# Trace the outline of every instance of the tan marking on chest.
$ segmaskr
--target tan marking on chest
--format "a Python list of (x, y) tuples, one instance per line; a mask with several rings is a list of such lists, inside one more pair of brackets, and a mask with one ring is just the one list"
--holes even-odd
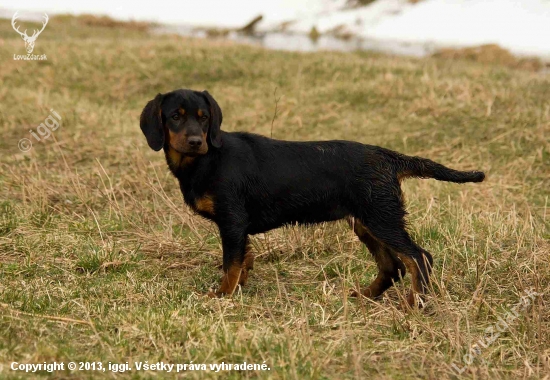
[(214, 215), (215, 209), (214, 201), (212, 197), (208, 195), (195, 199), (195, 207), (196, 211), (205, 213), (210, 215)]

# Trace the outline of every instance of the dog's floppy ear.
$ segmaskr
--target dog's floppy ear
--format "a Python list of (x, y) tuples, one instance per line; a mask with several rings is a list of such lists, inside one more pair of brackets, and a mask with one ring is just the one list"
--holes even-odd
[(153, 100), (149, 101), (142, 111), (140, 119), (140, 127), (146, 138), (151, 149), (158, 151), (163, 148), (165, 136), (164, 135), (161, 112), (161, 104), (163, 99), (163, 95), (159, 93)]
[(211, 145), (216, 148), (220, 148), (222, 145), (221, 133), (220, 130), (222, 122), (222, 112), (218, 104), (214, 99), (207, 91), (203, 91), (202, 93), (206, 99), (210, 107), (210, 124), (209, 126), (208, 137)]

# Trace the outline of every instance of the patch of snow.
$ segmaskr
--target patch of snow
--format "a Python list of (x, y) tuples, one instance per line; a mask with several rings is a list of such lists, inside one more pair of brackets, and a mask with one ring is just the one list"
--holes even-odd
[(361, 34), (365, 37), (413, 42), (433, 42), (439, 45), (472, 46), (490, 43), (495, 43), (517, 54), (534, 55), (550, 55), (550, 1), (545, 0), (425, 0), (409, 8), (404, 12), (393, 17), (386, 18), (372, 28), (365, 28)]
[(423, 0), (413, 5), (405, 0), (378, 0), (366, 7), (336, 11), (328, 15), (312, 15), (299, 21), (291, 26), (291, 30), (304, 33), (310, 31), (314, 25), (321, 34), (340, 26), (342, 30), (364, 38), (386, 41), (396, 41), (417, 44), (428, 44), (441, 47), (445, 46), (458, 47), (495, 43), (517, 54), (524, 55), (550, 56), (550, 0)]
[(384, 20), (402, 12), (412, 6), (407, 0), (379, 0), (367, 6), (357, 8), (345, 9), (341, 8), (329, 14), (311, 14), (307, 17), (298, 20), (294, 23), (290, 25), (290, 30), (298, 32), (307, 33), (314, 27), (321, 33), (325, 33), (340, 27), (356, 35), (360, 35), (365, 31), (371, 29)]

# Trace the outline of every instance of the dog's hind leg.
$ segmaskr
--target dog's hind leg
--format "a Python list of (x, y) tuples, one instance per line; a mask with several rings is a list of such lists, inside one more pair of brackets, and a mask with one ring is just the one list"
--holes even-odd
[(399, 260), (394, 252), (390, 248), (379, 241), (372, 235), (364, 224), (359, 219), (355, 219), (349, 223), (353, 226), (354, 231), (359, 238), (367, 247), (375, 259), (379, 271), (375, 280), (367, 287), (360, 291), (354, 291), (350, 294), (353, 298), (361, 294), (366, 297), (373, 299), (380, 296), (391, 286), (405, 276), (406, 272), (406, 266)]
[[(429, 276), (433, 260), (430, 254), (413, 242), (405, 228), (405, 211), (402, 193), (398, 181), (392, 183), (388, 183), (381, 187), (371, 188), (368, 194), (368, 204), (364, 206), (359, 202), (355, 202), (356, 208), (355, 216), (356, 222), (359, 227), (359, 233), (365, 231), (369, 234), (363, 233), (363, 239), (371, 251), (380, 251), (384, 248), (389, 250), (391, 254), (381, 255), (375, 255), (378, 264), (378, 256), (384, 257), (380, 261), (386, 263), (394, 263), (387, 257), (397, 258), (402, 265), (389, 264), (379, 265), (379, 268), (394, 268), (403, 269), (403, 265), (412, 278), (412, 288), (407, 297), (407, 302), (411, 307), (416, 305), (416, 294), (421, 295), (426, 292), (429, 284)], [(371, 288), (373, 293), (387, 287), (389, 275), (381, 276), (372, 284), (378, 286)], [(399, 278), (399, 270), (394, 269), (393, 278)], [(378, 244), (382, 248), (377, 248)]]
[(429, 277), (432, 261), (431, 255), (426, 251), (414, 243), (405, 229), (403, 224), (390, 218), (380, 219), (375, 219), (371, 218), (365, 224), (375, 239), (391, 249), (403, 263), (410, 274), (412, 279), (412, 288), (407, 297), (407, 302), (411, 307), (416, 305), (416, 295), (421, 295), (426, 292), (429, 284)]

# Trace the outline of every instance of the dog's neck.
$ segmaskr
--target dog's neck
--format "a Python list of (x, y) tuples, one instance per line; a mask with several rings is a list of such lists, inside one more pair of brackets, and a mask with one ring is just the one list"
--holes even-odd
[(164, 149), (165, 155), (169, 168), (172, 173), (178, 180), (183, 188), (187, 188), (192, 185), (193, 182), (200, 181), (206, 176), (208, 176), (210, 172), (215, 166), (209, 164), (212, 158), (210, 150), (207, 154), (195, 156), (188, 156), (175, 150), (169, 146), (165, 146)]
[(196, 157), (187, 156), (177, 151), (169, 145), (164, 147), (165, 156), (169, 167), (171, 171), (175, 176), (179, 178), (180, 173), (184, 172), (192, 166), (196, 158)]

